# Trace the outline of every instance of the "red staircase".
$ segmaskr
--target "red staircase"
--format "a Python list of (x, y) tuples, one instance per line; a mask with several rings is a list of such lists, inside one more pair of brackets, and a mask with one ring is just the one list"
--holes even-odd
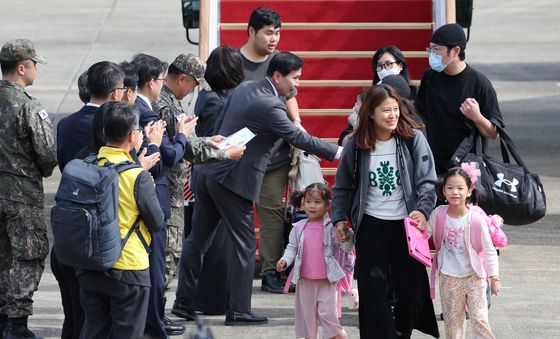
[[(428, 65), (425, 50), (429, 43), (432, 31), (432, 0), (270, 0), (266, 1), (244, 0), (220, 0), (220, 25), (219, 40), (221, 45), (240, 46), (247, 41), (246, 27), (250, 14), (256, 7), (268, 7), (278, 12), (282, 19), (282, 25), (279, 49), (290, 51), (302, 57), (305, 61), (297, 97), (304, 125), (310, 133), (335, 143), (347, 123), (347, 117), (353, 107), (359, 88), (370, 86), (373, 75), (371, 67), (371, 59), (375, 51), (383, 45), (392, 44), (400, 48), (407, 59), (410, 73), (414, 83), (418, 83), (423, 71)], [(321, 161), (328, 182), (333, 183), (333, 176), (336, 171), (336, 163)]]

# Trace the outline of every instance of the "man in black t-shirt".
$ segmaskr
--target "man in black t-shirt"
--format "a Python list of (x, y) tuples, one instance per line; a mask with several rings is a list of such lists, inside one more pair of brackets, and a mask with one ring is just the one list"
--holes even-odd
[(476, 127), (483, 138), (484, 144), (487, 138), (494, 139), (498, 137), (496, 126), (504, 127), (495, 91), (491, 83), (485, 76), (468, 65), (465, 61), (466, 38), (463, 28), (457, 24), (445, 24), (434, 32), (428, 49), (430, 68), (424, 72), (416, 101), (418, 112), (424, 118), (427, 130), (429, 144), (432, 150), (436, 165), (438, 175), (446, 171), (449, 160), (464, 138), (468, 136), (472, 128)]

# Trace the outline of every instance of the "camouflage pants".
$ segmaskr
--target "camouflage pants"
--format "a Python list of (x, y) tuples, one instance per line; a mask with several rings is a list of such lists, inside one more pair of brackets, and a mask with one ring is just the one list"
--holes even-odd
[(48, 241), (44, 219), (43, 209), (9, 201), (0, 201), (0, 246), (1, 250), (0, 261), (0, 316), (6, 316), (10, 318), (28, 316), (32, 314), (33, 295), (37, 288), (44, 269), (44, 260), (49, 250)]
[(165, 289), (167, 290), (169, 286), (177, 274), (178, 267), (181, 255), (183, 239), (184, 225), (184, 207), (171, 207), (171, 216), (169, 220), (168, 219), (167, 232), (166, 255), (165, 253), (166, 266)]

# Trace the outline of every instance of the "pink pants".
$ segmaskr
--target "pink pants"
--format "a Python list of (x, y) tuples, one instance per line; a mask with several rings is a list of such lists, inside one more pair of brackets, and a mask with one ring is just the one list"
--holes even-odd
[(488, 318), (488, 309), (486, 295), (486, 280), (478, 277), (475, 273), (463, 278), (455, 278), (440, 273), (440, 295), (445, 326), (446, 338), (451, 339), (461, 339), (465, 338), (466, 326), (465, 311), (468, 311), (473, 333), (473, 338), (495, 338), (490, 329)]
[(353, 272), (349, 272), (345, 270), (344, 269), (345, 275), (345, 277), (338, 281), (337, 284), (337, 314), (339, 318), (342, 316), (342, 295), (344, 294), (346, 295), (351, 293), (352, 286), (353, 280)]
[(323, 338), (331, 338), (341, 333), (345, 337), (346, 333), (344, 329), (340, 324), (337, 314), (337, 283), (331, 283), (327, 280), (314, 280), (300, 279), (296, 289), (295, 304), (295, 333), (298, 338), (303, 338), (317, 339), (319, 324), (323, 329)]

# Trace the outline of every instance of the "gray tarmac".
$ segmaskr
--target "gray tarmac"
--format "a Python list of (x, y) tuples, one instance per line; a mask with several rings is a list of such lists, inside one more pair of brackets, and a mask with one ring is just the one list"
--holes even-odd
[[(490, 78), (496, 88), (507, 130), (516, 143), (527, 166), (542, 177), (548, 200), (548, 213), (542, 220), (531, 225), (519, 227), (505, 226), (510, 244), (501, 253), (500, 260), (503, 289), (498, 297), (493, 297), (490, 313), (490, 324), (497, 338), (560, 338), (560, 249), (558, 245), (560, 238), (560, 136), (560, 33), (560, 3), (556, 0), (475, 1), (473, 25), (467, 50), (467, 61)], [(181, 22), (180, 1), (164, 0), (155, 1), (109, 0), (88, 1), (80, 0), (0, 1), (3, 15), (0, 24), (0, 43), (15, 38), (28, 38), (34, 41), (38, 52), (49, 60), (49, 65), (40, 65), (37, 80), (28, 90), (44, 104), (55, 122), (81, 107), (77, 94), (76, 78), (93, 63), (102, 60), (116, 61), (129, 60), (135, 53), (144, 52), (170, 62), (178, 53), (198, 51), (196, 47), (187, 43)], [(213, 316), (206, 318), (216, 338), (293, 338), (293, 295), (276, 295), (260, 292), (260, 280), (254, 280), (253, 310), (270, 318), (269, 324), (263, 326), (237, 327), (223, 327), (223, 316)], [(34, 315), (30, 319), (30, 326), (35, 332), (48, 338), (60, 338), (63, 316), (58, 287), (47, 262), (46, 269), (35, 297)], [(358, 337), (358, 313), (344, 308), (342, 322), (352, 339)], [(55, 175), (45, 180), (47, 203), (45, 217), (49, 215), (60, 174), (55, 169)], [(413, 338), (428, 338), (415, 330)], [(186, 323), (188, 334), (194, 329), (193, 323)], [(168, 312), (175, 293), (169, 293)], [(440, 312), (439, 300), (435, 300), (436, 313)], [(443, 324), (440, 320), (440, 330), (443, 335)], [(184, 103), (190, 105), (188, 97)]]

